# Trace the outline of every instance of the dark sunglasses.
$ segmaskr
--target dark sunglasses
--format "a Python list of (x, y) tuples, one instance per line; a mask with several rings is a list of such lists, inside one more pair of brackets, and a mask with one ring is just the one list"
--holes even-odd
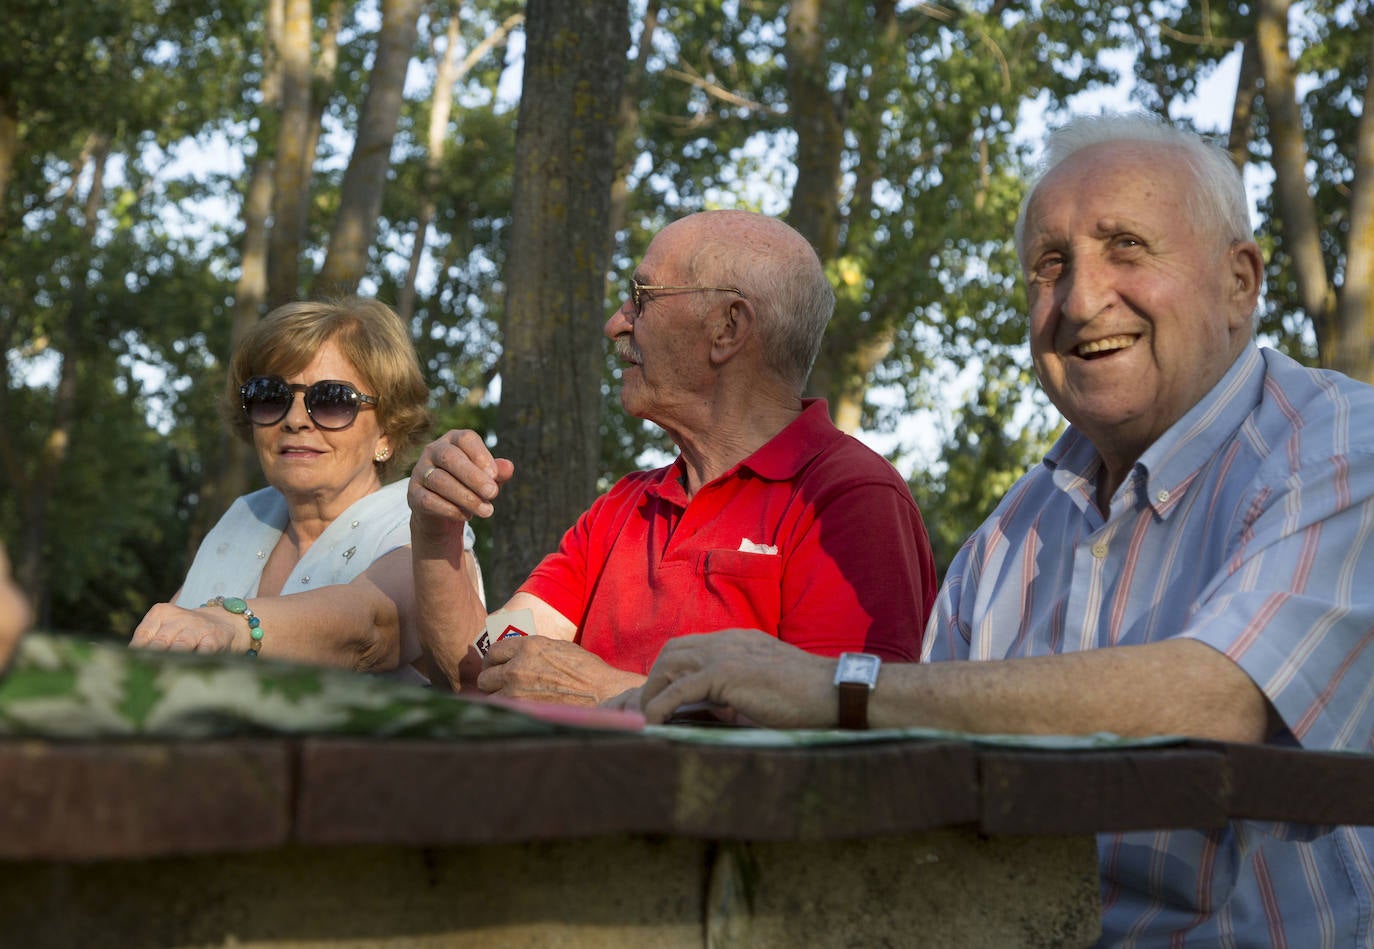
[(254, 376), (240, 387), (241, 408), (252, 424), (259, 426), (269, 426), (279, 423), (290, 411), (296, 392), (303, 392), (306, 412), (314, 424), (322, 430), (344, 430), (354, 423), (361, 408), (365, 405), (376, 405), (379, 399), (361, 393), (349, 383), (333, 380), (323, 380), (310, 385), (290, 384), (278, 376)]

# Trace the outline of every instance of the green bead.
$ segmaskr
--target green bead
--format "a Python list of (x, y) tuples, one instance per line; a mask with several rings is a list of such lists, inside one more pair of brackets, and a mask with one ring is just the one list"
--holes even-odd
[(225, 597), (222, 603), (223, 608), (232, 613), (238, 614), (242, 614), (247, 611), (248, 607), (244, 599), (237, 597)]
[(258, 650), (255, 648), (250, 648), (246, 653), (247, 656), (253, 658), (257, 658), (259, 654)]
[(256, 615), (248, 616), (248, 623), (249, 627), (255, 629), (260, 626), (260, 619)]
[(263, 639), (264, 631), (260, 628), (254, 628), (250, 630), (250, 636), (255, 642)]

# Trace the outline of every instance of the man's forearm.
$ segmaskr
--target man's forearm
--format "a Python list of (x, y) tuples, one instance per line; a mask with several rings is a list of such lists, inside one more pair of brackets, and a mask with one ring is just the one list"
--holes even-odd
[(1173, 639), (1141, 646), (1127, 646), (1058, 655), (985, 662), (965, 661), (884, 666), (870, 704), (869, 719), (873, 727), (927, 726), (971, 733), (1072, 734), (1106, 732), (1133, 737), (1174, 733), (1234, 742), (1263, 742), (1274, 730), (1275, 717), (1263, 693), (1235, 663), (1206, 644), (1186, 639)]
[(486, 611), (463, 560), (472, 555), (463, 548), (463, 533), (461, 529), (448, 536), (421, 536), (417, 530), (412, 534), (412, 556), (417, 614), (416, 623), (421, 646), (444, 681), (436, 684), (457, 688), (461, 678), (460, 667), (485, 621)]

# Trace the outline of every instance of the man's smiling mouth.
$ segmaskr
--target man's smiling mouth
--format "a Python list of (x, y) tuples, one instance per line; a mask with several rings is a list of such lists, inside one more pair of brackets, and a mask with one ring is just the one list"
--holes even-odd
[(1115, 335), (1104, 338), (1083, 343), (1075, 347), (1073, 351), (1074, 355), (1087, 359), (1096, 358), (1129, 348), (1135, 344), (1137, 337), (1133, 335)]

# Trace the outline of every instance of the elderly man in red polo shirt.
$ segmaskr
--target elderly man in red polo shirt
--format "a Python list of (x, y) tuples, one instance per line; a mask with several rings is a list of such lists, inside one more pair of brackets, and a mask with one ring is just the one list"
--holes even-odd
[(486, 611), (463, 569), (463, 526), (469, 518), (490, 516), (514, 465), (492, 455), (474, 431), (453, 431), (427, 446), (411, 476), (412, 552), (422, 641), (446, 682), (511, 697), (595, 705), (641, 683), (662, 645), (671, 637), (732, 627), (757, 628), (818, 655), (860, 651), (897, 661), (915, 661), (937, 584), (927, 534), (907, 486), (888, 462), (832, 425), (825, 402), (801, 397), (835, 301), (816, 253), (799, 233), (777, 219), (742, 211), (711, 211), (679, 219), (656, 235), (636, 272), (627, 298), (604, 327), (624, 365), (621, 398), (625, 410), (668, 431), (681, 454), (668, 467), (628, 474), (583, 514), (501, 610), (530, 609), (537, 635), (496, 641), (480, 663), (475, 643), (485, 631)]

